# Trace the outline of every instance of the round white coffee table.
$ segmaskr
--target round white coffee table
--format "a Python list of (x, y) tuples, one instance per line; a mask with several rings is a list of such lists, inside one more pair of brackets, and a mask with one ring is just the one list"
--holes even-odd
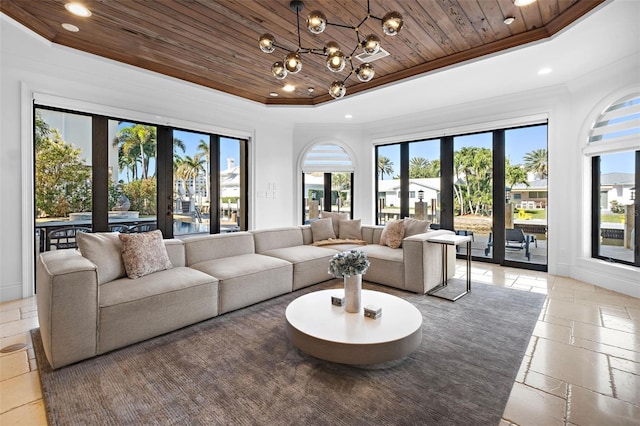
[(345, 364), (376, 364), (399, 359), (411, 353), (420, 345), (422, 338), (422, 315), (418, 309), (410, 303), (398, 297), (381, 292), (362, 290), (362, 307), (372, 304), (382, 308), (382, 316), (376, 319), (366, 318), (363, 313), (346, 313), (343, 306), (331, 305), (331, 295), (344, 297), (344, 289), (332, 289), (309, 293), (298, 298), (291, 302), (286, 309), (287, 334), (292, 344), (302, 351), (314, 357), (333, 362)]

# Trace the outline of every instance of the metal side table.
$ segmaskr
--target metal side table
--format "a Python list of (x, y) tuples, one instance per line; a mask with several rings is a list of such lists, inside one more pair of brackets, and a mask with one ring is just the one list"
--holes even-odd
[[(442, 248), (442, 283), (427, 292), (428, 295), (441, 298), (455, 302), (457, 300), (471, 291), (471, 245), (472, 237), (468, 236), (448, 234), (427, 238), (427, 241), (433, 243), (441, 244)], [(466, 262), (466, 290), (463, 292), (453, 297), (448, 296), (437, 293), (447, 287), (448, 287), (448, 268), (447, 255), (449, 245), (455, 247), (466, 243), (466, 249), (467, 253)]]

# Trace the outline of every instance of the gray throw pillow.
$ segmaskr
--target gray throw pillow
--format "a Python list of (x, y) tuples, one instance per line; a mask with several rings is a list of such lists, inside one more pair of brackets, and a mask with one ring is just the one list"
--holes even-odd
[(323, 241), (321, 240), (335, 239), (336, 237), (333, 226), (331, 217), (327, 219), (321, 219), (311, 222), (311, 229), (313, 238), (313, 242)]
[(323, 219), (331, 218), (335, 235), (336, 237), (340, 234), (339, 229), (341, 221), (349, 219), (349, 213), (343, 212), (338, 213), (338, 212), (321, 211), (320, 217)]
[(355, 239), (360, 240), (362, 239), (361, 226), (361, 219), (357, 219), (353, 220), (344, 220), (340, 221), (339, 234), (339, 239)]

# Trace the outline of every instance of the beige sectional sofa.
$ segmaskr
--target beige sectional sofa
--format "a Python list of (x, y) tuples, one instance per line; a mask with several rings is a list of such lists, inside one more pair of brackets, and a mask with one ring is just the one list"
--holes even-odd
[[(401, 249), (378, 245), (383, 228), (378, 226), (361, 226), (363, 243), (357, 244), (333, 244), (314, 247), (311, 226), (304, 225), (226, 234), (193, 236), (163, 241), (172, 267), (134, 279), (128, 278), (119, 258), (118, 238), (116, 233), (91, 234), (95, 251), (61, 250), (41, 253), (37, 266), (37, 301), (41, 335), (46, 355), (52, 367), (57, 368), (137, 342), (274, 297), (294, 291), (332, 278), (328, 273), (329, 260), (336, 252), (354, 247), (366, 252), (371, 263), (365, 280), (418, 293), (425, 293), (441, 282), (442, 270), (441, 246), (426, 242), (427, 237), (448, 231), (433, 231), (404, 238)], [(449, 271), (454, 271), (455, 253), (451, 249)]]

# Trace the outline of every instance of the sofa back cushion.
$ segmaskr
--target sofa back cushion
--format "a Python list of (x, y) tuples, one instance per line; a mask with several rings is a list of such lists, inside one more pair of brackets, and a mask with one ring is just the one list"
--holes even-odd
[(269, 250), (276, 249), (285, 248), (303, 245), (303, 239), (302, 230), (298, 227), (288, 227), (284, 228), (278, 228), (250, 231), (254, 236), (255, 249), (256, 253), (262, 253)]
[(122, 244), (117, 233), (112, 232), (104, 233), (77, 233), (76, 240), (81, 254), (97, 266), (97, 274), (98, 284), (109, 282), (126, 276), (125, 268), (122, 259)]
[(255, 254), (254, 235), (248, 232), (237, 232), (233, 233), (187, 237), (183, 238), (185, 246), (186, 266), (190, 266), (196, 263), (223, 258), (246, 254)]
[(302, 232), (303, 240), (303, 244), (307, 245), (313, 243), (313, 236), (312, 232), (311, 227), (310, 225), (301, 225), (299, 226)]
[(384, 227), (379, 225), (362, 225), (361, 228), (362, 239), (366, 241), (368, 245), (369, 244), (379, 244), (380, 238)]
[(184, 244), (181, 240), (177, 239), (165, 239), (164, 241), (165, 245), (169, 258), (171, 262), (174, 267), (182, 267), (186, 265)]
[(426, 233), (429, 229), (429, 222), (427, 221), (411, 218), (403, 218), (404, 232), (404, 238), (411, 236), (419, 234)]

